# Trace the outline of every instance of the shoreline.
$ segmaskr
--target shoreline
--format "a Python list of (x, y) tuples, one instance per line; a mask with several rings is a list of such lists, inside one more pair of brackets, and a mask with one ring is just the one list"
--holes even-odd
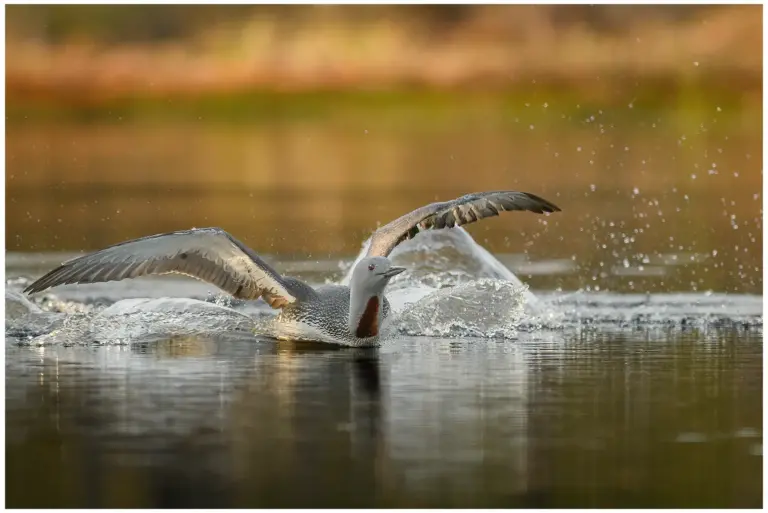
[(580, 89), (568, 83), (552, 84), (533, 84), (517, 87), (434, 89), (423, 87), (372, 90), (356, 89), (313, 89), (289, 91), (260, 88), (202, 92), (141, 94), (101, 97), (86, 94), (72, 95), (59, 91), (54, 95), (38, 93), (21, 95), (9, 88), (6, 97), (6, 122), (10, 125), (34, 122), (161, 121), (202, 121), (243, 122), (325, 120), (359, 118), (375, 114), (380, 122), (402, 118), (417, 121), (425, 115), (431, 124), (480, 116), (505, 122), (513, 119), (555, 122), (561, 116), (573, 117), (574, 123), (586, 115), (604, 111), (604, 116), (619, 115), (645, 119), (656, 114), (673, 115), (682, 119), (713, 115), (724, 121), (749, 121), (763, 112), (761, 90), (733, 90), (726, 84), (686, 84), (645, 81), (643, 88), (626, 82), (612, 82), (603, 89), (595, 87)]

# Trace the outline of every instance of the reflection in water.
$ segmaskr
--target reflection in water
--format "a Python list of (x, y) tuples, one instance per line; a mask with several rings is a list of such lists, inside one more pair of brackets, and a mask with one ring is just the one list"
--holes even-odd
[[(762, 446), (762, 434), (747, 440), (737, 436), (743, 426), (762, 426), (762, 418), (760, 345), (761, 336), (733, 339), (742, 336), (737, 330), (725, 330), (706, 338), (693, 331), (667, 334), (664, 344), (644, 333), (617, 335), (608, 340), (598, 334), (570, 346), (579, 356), (564, 357), (555, 350), (530, 363), (531, 401), (539, 406), (531, 424), (531, 456), (533, 488), (545, 489), (591, 504), (609, 505), (615, 501), (642, 507), (708, 507), (754, 507), (760, 505), (762, 460), (748, 456), (751, 446)], [(679, 444), (681, 434), (692, 432), (701, 435), (701, 444)], [(596, 453), (607, 456), (596, 465)], [(565, 474), (569, 475), (568, 481), (557, 478)]]
[[(761, 332), (722, 330), (704, 336), (694, 331), (670, 333), (666, 341), (651, 340), (642, 332), (618, 334), (532, 333), (516, 342), (468, 340), (404, 339), (378, 350), (328, 350), (309, 344), (260, 343), (189, 339), (119, 348), (7, 348), (6, 448), (8, 506), (164, 507), (355, 506), (760, 506), (761, 496)], [(39, 482), (48, 482), (45, 495), (39, 491)]]

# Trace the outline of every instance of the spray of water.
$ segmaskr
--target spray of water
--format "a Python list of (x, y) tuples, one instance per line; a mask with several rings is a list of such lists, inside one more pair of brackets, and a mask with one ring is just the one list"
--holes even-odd
[[(394, 278), (386, 293), (393, 310), (393, 319), (386, 334), (388, 338), (403, 336), (514, 339), (520, 331), (574, 329), (593, 329), (599, 326), (624, 328), (651, 327), (682, 329), (706, 329), (762, 327), (762, 300), (760, 296), (708, 295), (621, 295), (581, 291), (567, 294), (546, 294), (538, 298), (508, 269), (474, 241), (466, 231), (459, 229), (424, 232), (400, 245), (391, 256), (395, 264), (406, 267), (407, 271)], [(108, 307), (62, 300), (51, 294), (31, 302), (21, 293), (6, 290), (6, 334), (21, 343), (40, 345), (102, 344), (117, 345), (160, 337), (211, 336), (242, 333), (270, 336), (274, 312), (234, 304), (227, 300), (204, 301), (182, 298), (130, 299), (118, 301)], [(352, 266), (364, 256), (368, 244), (367, 240), (353, 264), (344, 266), (345, 275), (340, 283), (348, 284)]]

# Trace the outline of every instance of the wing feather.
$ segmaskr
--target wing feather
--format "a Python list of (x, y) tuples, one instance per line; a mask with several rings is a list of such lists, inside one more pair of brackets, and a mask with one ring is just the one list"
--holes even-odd
[(388, 256), (400, 242), (412, 238), (422, 230), (449, 228), (475, 222), (488, 217), (496, 216), (505, 211), (528, 211), (540, 214), (558, 212), (562, 209), (548, 201), (530, 193), (514, 191), (494, 191), (469, 194), (451, 201), (434, 203), (415, 210), (397, 219), (378, 229), (372, 236), (367, 256)]
[(204, 228), (161, 234), (128, 241), (68, 261), (43, 276), (26, 288), (24, 292), (33, 293), (64, 284), (116, 281), (143, 276), (173, 273), (187, 275), (212, 284), (237, 298), (254, 300), (262, 296), (274, 309), (315, 294), (312, 289), (298, 280), (283, 277), (255, 253), (225, 231), (218, 228)]

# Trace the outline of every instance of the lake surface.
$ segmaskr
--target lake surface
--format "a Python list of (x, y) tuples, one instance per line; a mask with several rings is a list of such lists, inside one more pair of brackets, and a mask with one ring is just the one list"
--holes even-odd
[[(295, 506), (760, 507), (762, 503), (762, 143), (760, 116), (744, 116), (715, 101), (669, 112), (645, 111), (635, 104), (623, 109), (589, 109), (540, 98), (498, 110), (493, 102), (432, 116), (405, 113), (231, 124), (210, 121), (139, 124), (115, 120), (90, 123), (9, 123), (6, 142), (6, 309), (6, 491), (10, 507), (234, 507)], [(422, 239), (421, 249), (399, 255), (410, 271), (390, 292), (399, 299), (418, 292), (390, 340), (377, 350), (352, 350), (270, 340), (251, 328), (272, 314), (262, 303), (227, 302), (208, 286), (192, 280), (164, 278), (61, 288), (33, 297), (31, 306), (13, 295), (33, 279), (74, 254), (140, 236), (196, 226), (221, 226), (263, 255), (281, 271), (316, 284), (340, 280), (371, 229), (426, 203), (474, 191), (505, 188), (526, 190), (556, 202), (564, 212), (546, 217), (513, 213), (471, 225), (456, 254), (438, 248), (439, 238)], [(528, 310), (525, 294), (509, 284), (509, 271), (529, 286), (540, 302), (538, 314)], [(118, 308), (132, 298), (150, 298), (147, 315)]]
[(404, 338), (378, 351), (304, 349), (272, 342), (196, 339), (117, 347), (7, 348), (6, 427), (8, 506), (126, 507), (393, 506), (600, 507), (760, 507), (762, 500), (762, 332), (733, 329), (704, 335), (696, 330), (658, 334), (649, 331), (525, 334), (514, 342)]
[[(434, 303), (408, 322), (379, 349), (363, 350), (274, 341), (242, 328), (239, 316), (258, 319), (270, 315), (263, 306), (240, 302), (226, 310), (207, 285), (183, 279), (160, 278), (80, 287), (71, 285), (36, 300), (47, 312), (14, 319), (6, 328), (6, 436), (8, 504), (17, 506), (154, 507), (366, 506), (625, 507), (760, 507), (762, 499), (762, 296), (731, 294), (691, 294), (537, 293), (551, 320), (539, 326), (521, 322), (501, 292), (484, 291), (453, 312), (447, 303)], [(180, 301), (180, 311), (105, 317), (105, 313), (130, 298), (170, 298), (150, 301)], [(192, 312), (190, 300), (232, 317), (217, 321)], [(507, 312), (520, 331), (501, 330), (492, 322)], [(18, 290), (27, 280), (12, 266), (10, 290)], [(294, 273), (310, 281), (314, 271)], [(281, 270), (298, 264), (277, 262)]]

